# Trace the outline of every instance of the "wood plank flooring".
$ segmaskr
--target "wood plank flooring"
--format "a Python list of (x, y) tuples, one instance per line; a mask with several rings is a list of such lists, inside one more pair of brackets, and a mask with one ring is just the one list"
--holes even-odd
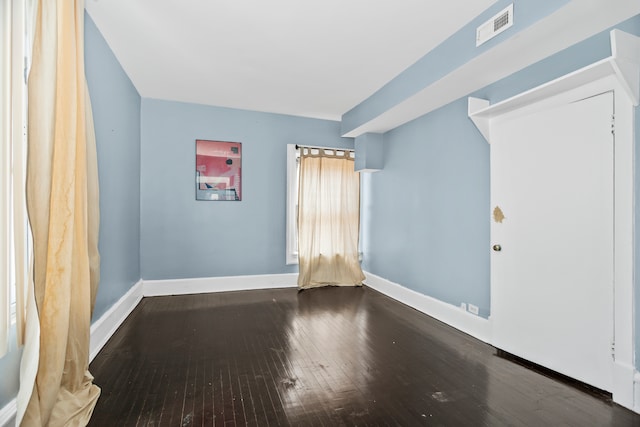
[(606, 400), (497, 356), (495, 349), (368, 288), (317, 288), (298, 293), (296, 289), (283, 289), (145, 298), (92, 362), (90, 369), (102, 391), (89, 426), (415, 426), (640, 426), (640, 416)]

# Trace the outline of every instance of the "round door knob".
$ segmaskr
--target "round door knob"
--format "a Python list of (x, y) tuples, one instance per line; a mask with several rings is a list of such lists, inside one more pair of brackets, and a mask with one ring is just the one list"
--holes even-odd
[(501, 251), (502, 248), (501, 247), (499, 244), (493, 245), (493, 250), (497, 252)]

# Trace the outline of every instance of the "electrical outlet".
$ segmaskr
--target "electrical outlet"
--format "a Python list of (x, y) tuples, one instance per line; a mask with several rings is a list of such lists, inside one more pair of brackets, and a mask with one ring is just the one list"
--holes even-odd
[(460, 304), (460, 308), (465, 311), (467, 311), (467, 304), (463, 302), (463, 303)]
[(470, 303), (468, 305), (468, 311), (473, 314), (477, 315), (479, 314), (479, 310), (478, 307)]

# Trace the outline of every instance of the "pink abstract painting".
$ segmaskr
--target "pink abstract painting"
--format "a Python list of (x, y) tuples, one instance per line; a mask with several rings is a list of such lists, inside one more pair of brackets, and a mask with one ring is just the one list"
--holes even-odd
[(242, 200), (241, 177), (242, 144), (238, 142), (233, 142), (202, 140), (196, 140), (196, 200), (233, 200), (238, 201)]

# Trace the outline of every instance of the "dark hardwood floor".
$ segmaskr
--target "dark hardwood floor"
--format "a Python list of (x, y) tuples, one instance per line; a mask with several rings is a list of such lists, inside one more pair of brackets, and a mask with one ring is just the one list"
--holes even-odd
[(495, 349), (366, 287), (312, 289), (300, 293), (291, 289), (145, 298), (93, 361), (90, 369), (102, 391), (89, 426), (307, 426), (396, 425), (463, 426), (640, 426), (640, 416), (604, 399), (497, 356)]

